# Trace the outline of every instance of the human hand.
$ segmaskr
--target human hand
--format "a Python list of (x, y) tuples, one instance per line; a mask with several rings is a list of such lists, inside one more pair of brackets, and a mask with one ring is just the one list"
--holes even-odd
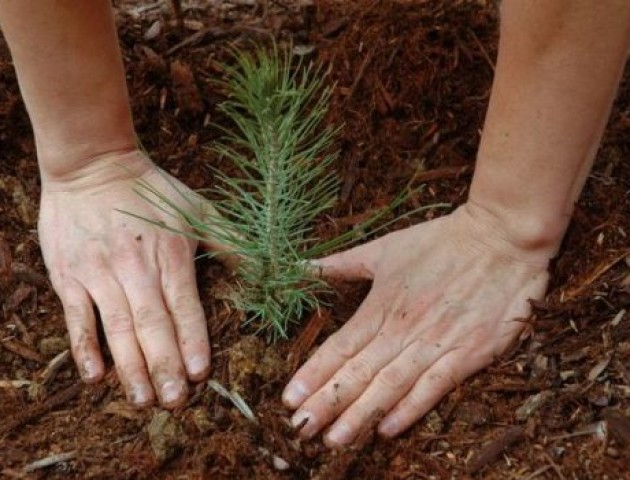
[(140, 405), (152, 404), (156, 395), (165, 407), (176, 407), (186, 400), (188, 390), (186, 377), (193, 381), (203, 380), (209, 372), (210, 350), (205, 317), (198, 295), (193, 260), (197, 242), (122, 213), (116, 209), (128, 211), (144, 218), (163, 222), (177, 230), (190, 231), (185, 222), (171, 217), (133, 191), (139, 179), (146, 181), (167, 197), (183, 206), (185, 201), (172, 185), (192, 196), (192, 191), (172, 177), (158, 170), (145, 155), (135, 150), (127, 153), (109, 155), (92, 162), (82, 171), (62, 180), (43, 180), (39, 224), (41, 247), (53, 286), (62, 301), (74, 357), (82, 377), (87, 382), (99, 381), (104, 375), (104, 365), (97, 336), (96, 321), (92, 303), (96, 305), (119, 377), (130, 401)]
[(337, 332), (328, 339), (295, 375), (285, 390), (283, 398), (286, 405), (297, 410), (292, 419), (293, 425), (297, 426), (308, 420), (299, 433), (307, 439), (332, 423), (323, 440), (330, 446), (352, 442), (360, 430), (380, 413), (385, 415), (377, 428), (384, 436), (396, 436), (424, 415), (447, 393), (466, 378), (484, 367), (505, 350), (524, 328), (522, 320), (530, 313), (529, 299), (539, 299), (544, 295), (548, 280), (547, 265), (553, 251), (526, 249), (507, 236), (488, 212), (471, 204), (466, 204), (448, 216), (393, 233), (359, 247), (323, 259), (318, 262), (325, 276), (374, 279), (371, 291), (353, 317)]

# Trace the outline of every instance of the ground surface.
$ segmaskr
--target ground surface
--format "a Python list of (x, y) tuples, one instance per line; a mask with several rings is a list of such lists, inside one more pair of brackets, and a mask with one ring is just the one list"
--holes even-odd
[[(289, 368), (305, 358), (313, 346), (347, 319), (366, 292), (366, 286), (341, 286), (327, 317), (312, 319), (294, 333), (298, 339), (267, 348), (239, 328), (241, 319), (220, 296), (230, 276), (219, 264), (200, 262), (199, 279), (214, 346), (212, 379), (239, 390), (259, 419), (254, 425), (204, 384), (197, 385), (188, 405), (169, 416), (156, 408), (137, 412), (126, 404), (113, 369), (101, 385), (83, 387), (70, 360), (52, 377), (44, 371), (51, 359), (68, 347), (60, 305), (46, 278), (36, 236), (38, 184), (33, 143), (5, 45), (0, 43), (0, 394), (0, 475), (9, 478), (375, 478), (604, 479), (629, 478), (630, 406), (630, 312), (630, 247), (630, 87), (627, 74), (595, 168), (589, 179), (561, 253), (553, 267), (553, 282), (546, 300), (537, 305), (530, 334), (509, 353), (451, 394), (424, 420), (399, 439), (385, 442), (367, 432), (355, 447), (334, 453), (325, 449), (319, 440), (299, 443), (287, 423), (288, 415), (278, 397), (290, 373), (281, 358), (290, 358)], [(292, 40), (302, 53), (330, 64), (330, 80), (336, 82), (330, 119), (346, 123), (339, 144), (342, 154), (336, 168), (344, 184), (338, 206), (316, 226), (323, 236), (352, 227), (368, 212), (392, 200), (409, 179), (428, 185), (422, 197), (408, 201), (404, 209), (431, 202), (461, 203), (465, 198), (490, 86), (495, 55), (497, 18), (492, 2), (358, 1), (317, 1), (314, 6), (295, 7), (295, 2), (268, 1), (268, 9), (249, 6), (253, 1), (184, 2), (183, 24), (176, 23), (166, 3), (119, 3), (117, 15), (139, 136), (156, 161), (195, 188), (206, 187), (213, 181), (210, 166), (226, 168), (208, 149), (218, 132), (209, 123), (222, 121), (215, 107), (222, 97), (212, 84), (228, 46), (245, 47), (273, 35)], [(50, 467), (25, 473), (23, 467), (38, 459), (68, 453)], [(431, 210), (413, 222), (443, 213)]]

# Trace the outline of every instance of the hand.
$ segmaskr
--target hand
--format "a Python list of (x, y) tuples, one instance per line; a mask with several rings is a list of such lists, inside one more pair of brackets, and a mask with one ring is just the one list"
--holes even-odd
[(192, 191), (166, 173), (160, 171), (139, 151), (113, 154), (91, 162), (83, 171), (73, 173), (71, 178), (51, 180), (43, 179), (39, 225), (41, 247), (53, 286), (62, 301), (74, 357), (82, 377), (87, 382), (99, 381), (104, 374), (104, 365), (97, 337), (96, 320), (92, 304), (96, 305), (119, 377), (130, 401), (140, 405), (152, 404), (156, 395), (165, 407), (176, 407), (187, 399), (187, 380), (200, 381), (209, 373), (210, 350), (205, 317), (198, 295), (193, 260), (197, 242), (122, 213), (116, 209), (128, 211), (148, 219), (162, 221), (178, 230), (190, 231), (186, 223), (171, 217), (134, 192), (138, 180), (144, 180), (171, 199), (191, 209), (172, 185), (193, 196)]
[(530, 314), (528, 299), (539, 299), (544, 295), (548, 280), (547, 265), (552, 251), (529, 251), (508, 237), (488, 212), (468, 203), (448, 216), (393, 233), (354, 249), (319, 260), (324, 275), (341, 277), (374, 279), (372, 289), (353, 317), (337, 332), (329, 338), (295, 375), (282, 396), (286, 405), (297, 410), (291, 421), (296, 427), (308, 419), (300, 434), (308, 438), (332, 423), (323, 440), (330, 446), (346, 444), (352, 441), (360, 430), (379, 414), (385, 415), (377, 428), (385, 437), (399, 434), (428, 412), (444, 395), (465, 379), (490, 363), (509, 346), (525, 325), (521, 320)]

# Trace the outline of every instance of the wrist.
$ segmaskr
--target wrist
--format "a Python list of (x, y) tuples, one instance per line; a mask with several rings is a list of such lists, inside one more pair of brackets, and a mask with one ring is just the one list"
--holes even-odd
[[(155, 167), (152, 161), (136, 146), (120, 146), (111, 150), (106, 150), (86, 156), (82, 156), (74, 158), (67, 157), (66, 168), (51, 175), (50, 172), (41, 171), (42, 190), (47, 192), (80, 190), (88, 188), (97, 188), (117, 182), (139, 178)], [(97, 148), (92, 151), (97, 152)]]
[(97, 107), (92, 112), (90, 108), (82, 109), (72, 108), (67, 115), (63, 115), (63, 121), (55, 122), (34, 121), (33, 126), (39, 167), (43, 181), (62, 181), (96, 161), (105, 157), (132, 151), (137, 148), (137, 140), (128, 106), (123, 104), (119, 109), (112, 105), (107, 108)]
[(461, 208), (463, 214), (470, 218), (475, 226), (486, 235), (490, 235), (493, 239), (486, 239), (495, 243), (516, 258), (536, 262), (547, 262), (557, 254), (570, 219), (569, 215), (553, 219), (543, 213), (527, 212), (501, 204), (494, 204), (483, 199), (471, 197)]

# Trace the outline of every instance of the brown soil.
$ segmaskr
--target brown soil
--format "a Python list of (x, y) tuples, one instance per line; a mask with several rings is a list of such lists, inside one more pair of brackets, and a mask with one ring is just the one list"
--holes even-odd
[[(8, 478), (361, 478), (628, 479), (630, 431), (630, 314), (619, 314), (630, 305), (630, 147), (627, 134), (630, 121), (630, 74), (626, 75), (606, 136), (553, 272), (549, 296), (536, 305), (532, 331), (512, 351), (451, 393), (431, 414), (399, 439), (386, 441), (366, 432), (353, 447), (331, 453), (319, 440), (298, 442), (278, 397), (291, 371), (320, 340), (348, 319), (366, 291), (365, 286), (342, 286), (330, 312), (308, 320), (293, 340), (270, 347), (248, 336), (239, 316), (220, 296), (230, 278), (221, 266), (203, 260), (198, 266), (200, 286), (214, 345), (212, 379), (238, 389), (259, 420), (253, 424), (205, 384), (195, 385), (189, 404), (170, 415), (158, 409), (136, 410), (127, 405), (112, 368), (102, 385), (83, 386), (71, 361), (64, 363), (49, 384), (41, 386), (45, 366), (68, 346), (61, 309), (47, 279), (35, 233), (39, 189), (33, 141), (5, 44), (0, 43), (0, 302), (3, 306), (0, 333), (0, 474)], [(308, 54), (330, 64), (330, 80), (336, 82), (330, 119), (346, 123), (340, 141), (342, 152), (337, 168), (343, 182), (341, 200), (331, 216), (316, 226), (323, 236), (354, 226), (368, 212), (391, 201), (410, 179), (427, 186), (422, 195), (404, 204), (404, 210), (432, 202), (464, 202), (491, 83), (497, 40), (497, 15), (492, 2), (466, 1), (323, 0), (301, 8), (289, 0), (268, 2), (268, 9), (222, 2), (190, 2), (178, 23), (164, 4), (119, 1), (117, 13), (138, 132), (154, 160), (196, 189), (212, 184), (211, 166), (226, 169), (208, 149), (219, 132), (209, 124), (223, 120), (215, 107), (222, 97), (213, 84), (229, 46), (244, 47), (275, 36), (315, 50)], [(26, 473), (23, 467), (40, 458), (71, 452), (51, 466)], [(415, 223), (444, 213), (431, 211), (413, 219)], [(35, 382), (28, 386), (6, 385), (15, 379)]]

